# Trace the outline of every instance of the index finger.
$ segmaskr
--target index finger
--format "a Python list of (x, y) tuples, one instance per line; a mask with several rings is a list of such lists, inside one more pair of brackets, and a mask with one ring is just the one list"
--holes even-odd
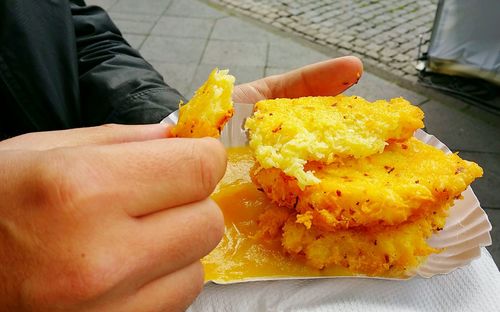
[[(224, 174), (226, 166), (226, 153), (221, 143), (215, 139), (204, 138), (202, 139), (165, 139), (109, 145), (99, 145), (65, 149), (51, 151), (48, 156), (58, 176), (59, 186), (64, 188), (58, 193), (69, 194), (76, 194), (72, 201), (82, 200), (89, 207), (95, 209), (106, 209), (123, 210), (132, 217), (144, 216), (161, 210), (201, 200), (208, 197)], [(63, 171), (63, 180), (59, 179)]]

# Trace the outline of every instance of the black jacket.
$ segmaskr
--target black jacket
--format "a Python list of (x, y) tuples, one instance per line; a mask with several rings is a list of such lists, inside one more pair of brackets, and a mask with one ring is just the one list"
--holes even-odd
[(109, 123), (157, 123), (177, 107), (182, 95), (165, 84), (161, 76), (124, 39), (105, 11), (95, 6), (85, 6), (84, 1), (72, 0), (1, 0), (0, 5), (0, 139), (28, 132), (71, 128)]

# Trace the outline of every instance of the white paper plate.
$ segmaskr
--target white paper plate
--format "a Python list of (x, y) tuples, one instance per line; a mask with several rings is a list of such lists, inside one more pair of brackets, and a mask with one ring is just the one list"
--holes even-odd
[[(445, 274), (467, 265), (481, 256), (481, 247), (491, 245), (491, 239), (490, 232), (492, 228), (487, 216), (470, 186), (462, 194), (464, 199), (455, 201), (454, 206), (450, 208), (450, 212), (443, 230), (431, 236), (428, 241), (429, 245), (436, 248), (444, 248), (444, 252), (430, 255), (427, 259), (416, 271), (417, 275), (428, 278), (438, 274)], [(253, 105), (235, 103), (235, 113), (222, 132), (220, 140), (228, 147), (243, 146), (247, 144), (247, 135), (243, 128), (245, 119), (253, 113)], [(449, 149), (435, 137), (421, 130), (417, 130), (414, 136), (421, 141), (437, 148), (447, 153), (452, 153)], [(178, 112), (176, 111), (162, 120), (162, 124), (176, 124), (178, 119)], [(301, 277), (285, 278), (265, 278), (251, 279), (251, 281), (260, 280), (301, 279)], [(325, 277), (303, 277), (308, 279), (323, 278)]]

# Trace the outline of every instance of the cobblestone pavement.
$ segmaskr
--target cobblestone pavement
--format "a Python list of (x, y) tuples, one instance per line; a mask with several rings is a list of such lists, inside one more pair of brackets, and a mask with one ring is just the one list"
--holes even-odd
[(416, 77), (415, 60), (417, 58), (419, 43), (422, 42), (421, 48), (424, 53), (427, 49), (438, 0), (424, 0), (420, 1), (404, 0), (373, 0), (369, 1), (351, 0), (213, 0), (209, 2), (217, 3), (288, 32), (299, 34), (309, 40), (322, 45), (335, 48), (341, 53), (359, 55), (365, 62), (404, 78), (414, 81)]

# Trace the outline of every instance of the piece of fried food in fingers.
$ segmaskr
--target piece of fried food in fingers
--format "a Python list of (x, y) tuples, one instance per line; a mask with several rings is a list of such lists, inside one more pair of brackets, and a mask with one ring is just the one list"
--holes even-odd
[(224, 126), (233, 115), (234, 111), (232, 97), (235, 79), (233, 76), (228, 74), (228, 70), (222, 70), (214, 69), (209, 76), (207, 80), (195, 93), (192, 99), (186, 104), (180, 103), (179, 118), (177, 125), (171, 129), (170, 134), (173, 137), (195, 138), (206, 137), (213, 137), (218, 138)]

